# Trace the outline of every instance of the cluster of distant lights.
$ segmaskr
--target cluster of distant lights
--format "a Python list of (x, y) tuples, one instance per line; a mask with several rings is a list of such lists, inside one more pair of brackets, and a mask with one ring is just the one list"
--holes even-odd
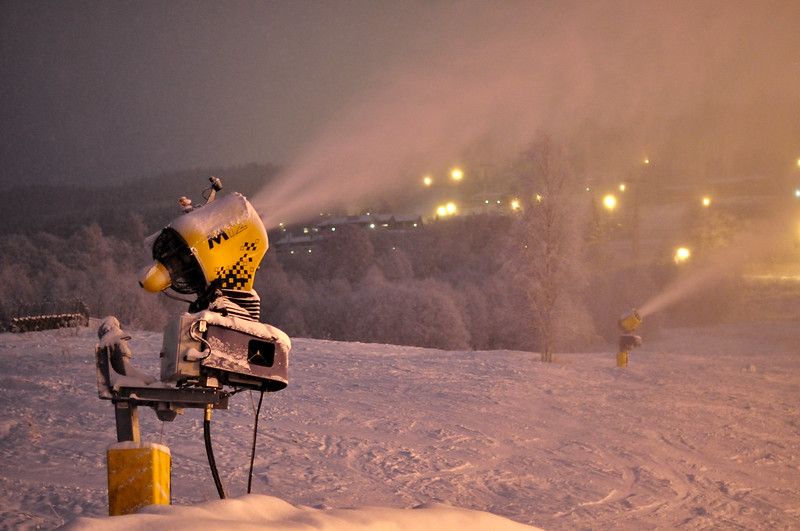
[[(691, 256), (691, 251), (685, 247), (680, 247), (675, 250), (673, 257), (673, 261), (677, 264), (682, 264), (687, 262)], [(457, 206), (451, 202), (437, 208), (437, 214), (441, 216), (455, 215), (457, 211)], [(612, 194), (607, 194), (603, 199), (603, 205), (609, 210), (614, 210), (617, 205), (617, 198)], [(464, 175), (462, 170), (456, 168), (451, 171), (450, 176), (452, 180), (457, 182), (462, 180)], [(701, 205), (708, 208), (711, 204), (711, 199), (708, 195), (701, 198)], [(518, 210), (520, 207), (520, 201), (514, 198), (510, 203), (511, 210)], [(423, 184), (426, 186), (432, 186), (434, 181), (432, 177), (428, 176), (423, 176)], [(626, 192), (626, 183), (621, 183), (618, 188), (621, 193)], [(795, 197), (800, 198), (800, 187), (794, 191)], [(542, 196), (538, 194), (535, 196), (536, 202), (541, 202)], [(649, 157), (643, 160), (643, 164), (650, 164)], [(285, 227), (282, 222), (278, 225), (285, 231)], [(486, 205), (490, 205), (490, 199), (485, 200)], [(369, 228), (375, 228), (375, 224), (371, 224)], [(800, 168), (800, 159), (798, 159), (797, 164)], [(499, 206), (502, 201), (498, 200), (496, 202)], [(308, 229), (304, 229), (304, 233), (308, 233)], [(335, 232), (335, 226), (330, 229)], [(311, 248), (306, 251), (311, 254)], [(289, 253), (294, 254), (294, 249)]]
[[(437, 214), (441, 217), (455, 214), (457, 211), (456, 203), (450, 202), (437, 208)], [(453, 181), (458, 182), (462, 180), (464, 175), (462, 170), (455, 168), (450, 173), (450, 177)], [(434, 185), (434, 179), (429, 175), (423, 176), (423, 184), (427, 187)]]
[[(458, 213), (458, 206), (453, 202), (449, 202), (438, 206), (436, 212), (439, 217), (451, 216)], [(449, 174), (450, 180), (457, 183), (463, 180), (464, 174), (461, 169), (455, 168)], [(512, 199), (509, 204), (510, 210), (519, 210), (521, 206), (519, 199)], [(423, 184), (427, 187), (433, 186), (435, 180), (429, 175), (425, 175), (423, 178)], [(483, 203), (488, 206), (493, 203), (488, 198)], [(495, 202), (499, 207), (504, 203), (500, 200), (496, 200)], [(541, 197), (538, 193), (536, 197), (537, 201), (541, 201)]]
[[(691, 256), (691, 251), (685, 247), (680, 247), (675, 250), (673, 257), (674, 263), (680, 265), (688, 262)], [(603, 205), (607, 210), (612, 211), (617, 207), (617, 197), (613, 194), (608, 194), (603, 197), (602, 202)], [(701, 205), (708, 208), (711, 204), (711, 198), (707, 196), (701, 197)], [(626, 190), (626, 183), (621, 183), (618, 188), (619, 192), (623, 194)], [(649, 157), (642, 160), (645, 165), (650, 164)], [(800, 188), (797, 192), (797, 196), (800, 197)], [(798, 160), (798, 165), (800, 165), (800, 160)]]
[[(613, 194), (606, 194), (602, 200), (602, 204), (607, 210), (612, 211), (617, 207), (618, 203), (617, 197)], [(437, 207), (437, 214), (440, 216), (452, 215), (456, 213), (457, 207), (453, 202)], [(464, 175), (462, 170), (456, 168), (451, 171), (450, 178), (454, 181), (461, 181)], [(703, 207), (710, 207), (712, 201), (709, 196), (703, 196), (700, 201)], [(427, 175), (423, 179), (424, 186), (431, 186), (435, 183), (431, 176)], [(511, 200), (510, 206), (512, 210), (517, 210), (521, 207), (518, 199)], [(626, 183), (621, 183), (618, 188), (620, 193), (626, 192)], [(794, 192), (795, 197), (800, 199), (800, 188), (796, 188)], [(648, 165), (652, 162), (647, 157), (642, 160), (643, 164)], [(543, 196), (536, 194), (536, 201), (541, 202)], [(797, 165), (800, 169), (800, 159), (797, 159)], [(491, 204), (489, 200), (486, 200), (485, 205)], [(502, 204), (498, 199), (497, 204)], [(585, 190), (589, 191), (588, 186)]]
[[(450, 201), (448, 204), (438, 206), (436, 211), (438, 216), (442, 217), (445, 216), (454, 215), (458, 212), (458, 208), (456, 204)], [(510, 209), (515, 211), (521, 209), (520, 200), (514, 199), (508, 203)], [(494, 203), (499, 206), (503, 205), (502, 200), (491, 201), (487, 199), (484, 201), (484, 205), (488, 206)], [(537, 195), (537, 200), (541, 202), (541, 196)]]
[[(463, 180), (464, 174), (462, 170), (458, 168), (456, 168), (450, 171), (450, 180), (457, 182)], [(425, 175), (423, 178), (423, 184), (428, 187), (434, 185), (434, 179), (429, 175)]]
[[(318, 228), (303, 227), (303, 234), (306, 235), (313, 233), (319, 232)], [(288, 229), (285, 224), (281, 222), (278, 225), (283, 232), (287, 232)], [(375, 222), (368, 224), (369, 229), (375, 230), (378, 226)], [(335, 225), (329, 228), (331, 232), (336, 232), (337, 228)], [(386, 222), (379, 226), (386, 229), (389, 226)], [(312, 253), (311, 247), (304, 250), (305, 253)], [(411, 224), (413, 228), (418, 228), (420, 224), (416, 223)], [(289, 250), (289, 254), (298, 254), (294, 249)], [(320, 213), (320, 218), (331, 214)], [(367, 212), (365, 216), (370, 216), (371, 212)], [(391, 249), (396, 250), (396, 246)]]

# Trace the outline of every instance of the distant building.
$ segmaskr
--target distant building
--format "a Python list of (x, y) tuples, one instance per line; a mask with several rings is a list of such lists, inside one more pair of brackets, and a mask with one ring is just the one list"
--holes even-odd
[[(293, 231), (288, 230), (285, 236), (274, 243), (275, 251), (293, 253), (311, 252), (312, 248), (321, 240), (334, 234), (338, 230), (346, 226), (354, 226), (370, 230), (408, 231), (421, 229), (423, 225), (422, 216), (415, 214), (373, 214), (349, 216), (330, 217), (312, 226), (302, 227), (302, 233), (295, 235)], [(300, 228), (294, 230), (300, 233)]]

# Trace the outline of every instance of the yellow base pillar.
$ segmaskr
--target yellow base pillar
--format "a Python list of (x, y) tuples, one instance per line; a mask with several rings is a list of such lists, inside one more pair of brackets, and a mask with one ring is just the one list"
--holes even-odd
[(628, 363), (628, 353), (624, 351), (623, 352), (619, 352), (616, 357), (616, 366), (619, 367), (627, 367)]
[(148, 443), (125, 441), (108, 446), (107, 453), (109, 510), (109, 515), (114, 516), (134, 513), (146, 505), (157, 504), (170, 505), (171, 454), (167, 446), (155, 443)]

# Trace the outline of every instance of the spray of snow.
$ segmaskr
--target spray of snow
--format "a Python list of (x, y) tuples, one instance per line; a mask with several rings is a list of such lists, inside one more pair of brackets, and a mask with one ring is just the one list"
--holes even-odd
[[(581, 4), (580, 9), (562, 3), (498, 3), (488, 10), (482, 1), (429, 6), (424, 23), (407, 38), (408, 58), (392, 60), (359, 84), (360, 89), (287, 159), (287, 170), (252, 199), (267, 228), (312, 217), (333, 205), (340, 206), (421, 183), (422, 175), (461, 163), (462, 158), (476, 157), (479, 164), (496, 164), (514, 154), (540, 130), (559, 138), (568, 138), (592, 128), (626, 131), (625, 138), (580, 138), (593, 171), (625, 171), (648, 153), (663, 161), (680, 160), (683, 168), (706, 167), (704, 157), (750, 149), (756, 136), (772, 149), (787, 145), (794, 123), (786, 117), (770, 115), (762, 82), (749, 82), (790, 68), (777, 52), (755, 36), (762, 28), (762, 10), (739, 2), (722, 11), (716, 5), (693, 2), (610, 5), (603, 2)], [(753, 127), (735, 127), (696, 111), (707, 107), (710, 101), (746, 114)], [(797, 37), (793, 27), (785, 23), (769, 26), (774, 46)], [(721, 75), (742, 66), (744, 45), (753, 71), (732, 81)], [(775, 20), (790, 20), (796, 9), (786, 4), (771, 6)], [(779, 95), (792, 95), (789, 82), (771, 85)], [(718, 157), (714, 159), (717, 172), (737, 169), (734, 159), (721, 169)], [(713, 140), (713, 149), (696, 150), (697, 143)], [(680, 135), (667, 127), (679, 122)]]
[(705, 260), (670, 284), (659, 294), (644, 304), (638, 309), (640, 316), (644, 317), (666, 308), (687, 296), (708, 288), (738, 272), (745, 262), (764, 256), (780, 242), (784, 241), (794, 227), (785, 204), (776, 207), (771, 216), (757, 222), (748, 230), (742, 233), (729, 245), (714, 252)]

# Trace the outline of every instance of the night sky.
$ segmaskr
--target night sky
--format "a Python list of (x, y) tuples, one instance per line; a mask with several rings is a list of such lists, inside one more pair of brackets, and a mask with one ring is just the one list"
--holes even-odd
[(671, 173), (690, 179), (762, 172), (784, 176), (800, 167), (800, 1), (508, 1), (381, 0), (291, 1), (53, 1), (0, 1), (0, 152), (3, 183), (113, 183), (179, 169), (258, 162), (285, 165), (287, 179), (310, 186), (317, 180), (397, 179), (456, 162), (465, 152), (490, 142), (494, 153), (516, 150), (537, 132), (549, 132), (579, 148), (584, 166), (602, 172), (623, 170), (645, 157), (669, 162)]

